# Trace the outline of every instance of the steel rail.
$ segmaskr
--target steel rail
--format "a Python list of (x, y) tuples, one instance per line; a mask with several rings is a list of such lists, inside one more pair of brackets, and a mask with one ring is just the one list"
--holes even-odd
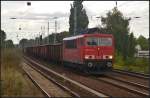
[(132, 73), (137, 74), (148, 77), (150, 76), (150, 74), (141, 73), (137, 72), (130, 71), (118, 69), (113, 69), (116, 70), (124, 71)]
[(33, 64), (35, 64), (37, 68), (38, 67), (39, 67), (46, 71), (47, 71), (52, 74), (65, 80), (71, 83), (72, 84), (73, 84), (91, 93), (99, 97), (108, 97), (108, 96), (99, 92), (97, 92), (97, 91), (90, 88), (80, 83), (73, 80), (58, 73), (44, 66), (40, 66), (42, 65), (34, 61), (27, 57), (24, 58), (26, 59)]
[(40, 90), (45, 96), (50, 98), (52, 96), (49, 94), (43, 89), (42, 88), (40, 84), (37, 84), (39, 83), (35, 80), (33, 78), (30, 74), (29, 72), (28, 72), (23, 68), (24, 71), (31, 80), (35, 86), (39, 88)]
[(107, 75), (105, 76), (115, 80), (125, 83), (129, 84), (130, 85), (136, 86), (140, 88), (142, 88), (146, 90), (150, 90), (150, 88), (147, 86), (137, 83), (129, 81), (124, 79), (120, 79), (110, 76)]
[(143, 74), (140, 73), (127, 71), (118, 69), (114, 69), (113, 72), (124, 74), (132, 76), (139, 78), (148, 79), (150, 79), (150, 75), (146, 74), (147, 75)]
[(96, 80), (105, 82), (106, 83), (113, 85), (118, 87), (129, 91), (130, 92), (140, 95), (140, 96), (149, 97), (149, 94), (144, 92), (139, 91), (131, 88), (129, 88), (123, 85), (119, 85), (118, 83), (111, 82), (107, 80), (100, 78), (95, 78)]
[(72, 97), (80, 97), (80, 95), (68, 88), (62, 85), (55, 80), (51, 77), (38, 69), (27, 62), (29, 66), (30, 66), (35, 70), (37, 71), (43, 76), (58, 86), (72, 95)]

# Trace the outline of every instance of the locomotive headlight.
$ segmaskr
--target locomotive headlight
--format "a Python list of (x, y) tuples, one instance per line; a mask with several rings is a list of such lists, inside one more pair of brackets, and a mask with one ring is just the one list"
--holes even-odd
[(89, 59), (89, 56), (87, 55), (85, 55), (85, 59)]
[(85, 55), (85, 59), (95, 59), (95, 56), (93, 55)]
[(114, 57), (111, 55), (110, 54), (109, 59), (112, 59)]

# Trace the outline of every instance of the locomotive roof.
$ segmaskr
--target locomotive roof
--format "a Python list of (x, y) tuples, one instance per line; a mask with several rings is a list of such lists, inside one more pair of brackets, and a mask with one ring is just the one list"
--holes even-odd
[(105, 34), (99, 33), (95, 33), (93, 34), (85, 34), (73, 36), (64, 38), (63, 40), (71, 40), (80, 38), (90, 36), (108, 36), (112, 37), (112, 34)]
[(67, 37), (62, 40), (70, 40), (80, 38), (85, 36), (83, 35), (76, 35), (78, 36)]

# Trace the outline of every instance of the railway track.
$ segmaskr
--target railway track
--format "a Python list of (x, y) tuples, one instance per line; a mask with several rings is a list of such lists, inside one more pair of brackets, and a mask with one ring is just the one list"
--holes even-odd
[[(89, 79), (92, 77), (87, 77), (79, 75), (78, 75), (74, 73), (75, 76), (73, 76), (72, 72), (67, 72), (70, 70), (65, 71), (64, 68), (62, 72), (62, 68), (58, 68), (58, 66), (56, 69), (52, 69), (54, 70), (61, 74), (65, 74), (65, 75), (73, 80), (77, 79), (76, 80), (76, 81), (87, 86), (92, 89), (96, 91), (100, 92), (107, 96), (122, 97), (137, 97), (135, 98), (140, 97), (144, 97), (144, 98), (149, 96), (147, 92), (147, 90), (150, 89), (145, 86), (144, 88), (142, 85), (135, 83), (133, 84), (135, 85), (131, 85), (132, 81), (131, 83), (126, 83), (129, 81), (124, 82), (126, 81), (120, 79), (120, 80), (116, 78), (117, 79), (113, 79), (109, 78), (109, 82), (110, 81), (112, 81), (113, 83), (106, 82), (104, 81), (108, 81), (108, 79), (103, 80), (99, 80)], [(140, 86), (143, 90), (144, 91), (139, 90), (139, 86), (136, 85), (140, 85)], [(114, 82), (115, 80), (116, 84), (114, 84)], [(120, 87), (123, 85), (124, 85), (124, 87)], [(40, 63), (42, 62), (36, 61)], [(126, 86), (128, 86), (128, 90), (127, 88)], [(106, 76), (107, 78), (109, 77), (107, 76)], [(115, 86), (118, 85), (120, 86)], [(131, 88), (133, 89), (130, 89)]]
[(122, 79), (115, 77), (107, 75), (105, 76), (111, 79), (125, 83), (131, 85), (136, 86), (145, 90), (150, 90), (149, 86), (143, 85), (139, 83), (134, 82), (124, 79)]
[(122, 80), (110, 77), (104, 76), (106, 77), (94, 78), (97, 80), (101, 82), (107, 83), (120, 88), (123, 89), (124, 89), (129, 92), (131, 92), (137, 95), (145, 97), (149, 97), (149, 90), (150, 88), (143, 85), (141, 85), (134, 83)]
[(110, 76), (114, 76), (114, 78), (117, 78), (115, 79), (126, 81), (126, 84), (128, 81), (128, 85), (130, 81), (130, 85), (132, 82), (133, 85), (137, 85), (141, 87), (142, 88), (143, 88), (147, 89), (149, 86), (149, 77), (145, 76), (146, 75), (137, 74), (137, 76), (134, 72), (132, 75), (132, 72), (122, 71), (123, 70), (119, 71), (121, 70), (117, 71), (119, 70), (115, 71), (114, 70), (108, 74), (106, 74), (107, 76), (113, 78)]
[(46, 92), (37, 81), (33, 79), (33, 78), (28, 71), (27, 71), (23, 68), (24, 71), (33, 83), (37, 88), (39, 88), (40, 91), (47, 97), (51, 97), (51, 95)]
[[(106, 77), (100, 77), (96, 80), (101, 81), (102, 81), (106, 83), (111, 84), (120, 88), (125, 89), (138, 95), (140, 95), (146, 97), (150, 97), (149, 92), (150, 89), (149, 84), (149, 77), (148, 73), (147, 75), (145, 74), (133, 72), (123, 71), (125, 70), (114, 69), (112, 73), (111, 72), (108, 74), (103, 75)], [(116, 74), (117, 72), (117, 76)]]
[(129, 71), (131, 72), (127, 71), (118, 69), (114, 69), (113, 72), (127, 75), (139, 78), (146, 79), (150, 79), (150, 75), (148, 74), (146, 74), (134, 72)]
[[(46, 97), (72, 97), (70, 96), (75, 97), (79, 97), (79, 95), (69, 89), (62, 85), (58, 83), (50, 77), (44, 76), (45, 75), (40, 73), (35, 75), (38, 75), (38, 77), (41, 77), (41, 75), (46, 78), (42, 78), (42, 81), (47, 81), (45, 82), (46, 84), (45, 86), (49, 85), (51, 89), (52, 90), (47, 90), (49, 89), (48, 87), (44, 87), (42, 83), (40, 83), (38, 78), (36, 77), (34, 77), (33, 73), (29, 72), (32, 70), (33, 71), (40, 72), (36, 70), (38, 69), (36, 69), (32, 67), (30, 67), (32, 66), (26, 63), (28, 62), (24, 63), (24, 65), (23, 69), (28, 76), (32, 81), (41, 91)], [(58, 89), (59, 86), (62, 90)], [(57, 94), (55, 91), (57, 90)], [(29, 68), (26, 68), (24, 67), (28, 67)], [(54, 84), (54, 85), (52, 84), (53, 82)], [(55, 92), (55, 95), (54, 93)]]
[[(70, 89), (64, 86), (64, 85), (69, 84), (69, 86), (73, 85), (74, 85), (73, 88), (74, 86), (74, 90), (77, 92), (74, 92), (73, 89), (71, 92), (73, 96), (78, 97), (86, 97), (84, 96), (90, 97), (88, 96), (95, 97), (108, 97), (107, 95), (103, 94), (92, 89), (82, 84), (77, 82), (62, 75), (56, 72), (45, 67), (40, 65), (40, 64), (35, 62), (28, 59), (28, 63), (29, 61), (28, 65), (30, 62), (30, 65), (34, 65), (31, 67), (35, 69), (46, 77), (52, 77), (56, 79), (57, 79), (57, 81), (60, 81), (58, 82), (56, 83), (58, 83), (64, 87), (70, 90)], [(61, 81), (63, 81), (67, 82), (66, 83), (62, 85), (60, 82), (61, 79)], [(55, 81), (54, 79), (53, 81)], [(72, 87), (70, 88), (72, 89)]]

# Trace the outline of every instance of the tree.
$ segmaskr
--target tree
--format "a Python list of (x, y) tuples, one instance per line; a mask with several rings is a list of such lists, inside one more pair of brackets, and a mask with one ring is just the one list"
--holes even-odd
[(22, 48), (23, 48), (27, 45), (28, 41), (27, 39), (23, 39), (21, 40), (20, 40), (19, 44), (21, 47)]
[(1, 45), (0, 43), (1, 47), (4, 47), (4, 42), (6, 38), (6, 33), (2, 30), (1, 29), (0, 35)]
[(136, 38), (135, 40), (134, 35), (132, 32), (129, 36), (128, 45), (128, 55), (129, 57), (133, 57), (135, 53), (136, 49), (135, 51), (136, 42)]
[(129, 21), (130, 19), (125, 18), (121, 12), (115, 7), (114, 9), (113, 7), (113, 10), (108, 12), (106, 16), (107, 17), (101, 17), (101, 21), (103, 26), (103, 30), (104, 29), (106, 33), (111, 34), (113, 34), (115, 39), (115, 45), (117, 52), (122, 54), (123, 56), (124, 61), (127, 57), (127, 49), (128, 39), (129, 35), (128, 37), (129, 31)]
[(140, 35), (137, 40), (137, 44), (139, 44), (141, 46), (142, 50), (148, 50), (149, 48), (149, 40), (144, 37), (145, 36)]
[(25, 39), (28, 41), (25, 41), (24, 45), (25, 43), (25, 46), (31, 46), (35, 45), (35, 43), (34, 39), (28, 39), (30, 40)]
[(56, 37), (58, 43), (62, 43), (63, 38), (67, 37), (68, 35), (69, 37), (69, 32), (68, 31), (64, 31), (59, 33), (58, 33)]
[(4, 48), (14, 48), (14, 45), (12, 40), (6, 40), (5, 45), (6, 47)]
[(71, 6), (70, 13), (69, 22), (69, 26), (70, 24), (69, 31), (70, 35), (73, 35), (74, 33), (74, 26), (75, 20), (74, 22), (74, 17), (76, 14), (76, 34), (78, 34), (78, 32), (87, 28), (88, 28), (89, 20), (88, 21), (88, 16), (86, 14), (85, 8), (84, 10), (83, 7), (82, 2), (84, 1), (74, 1), (72, 6), (72, 3)]

